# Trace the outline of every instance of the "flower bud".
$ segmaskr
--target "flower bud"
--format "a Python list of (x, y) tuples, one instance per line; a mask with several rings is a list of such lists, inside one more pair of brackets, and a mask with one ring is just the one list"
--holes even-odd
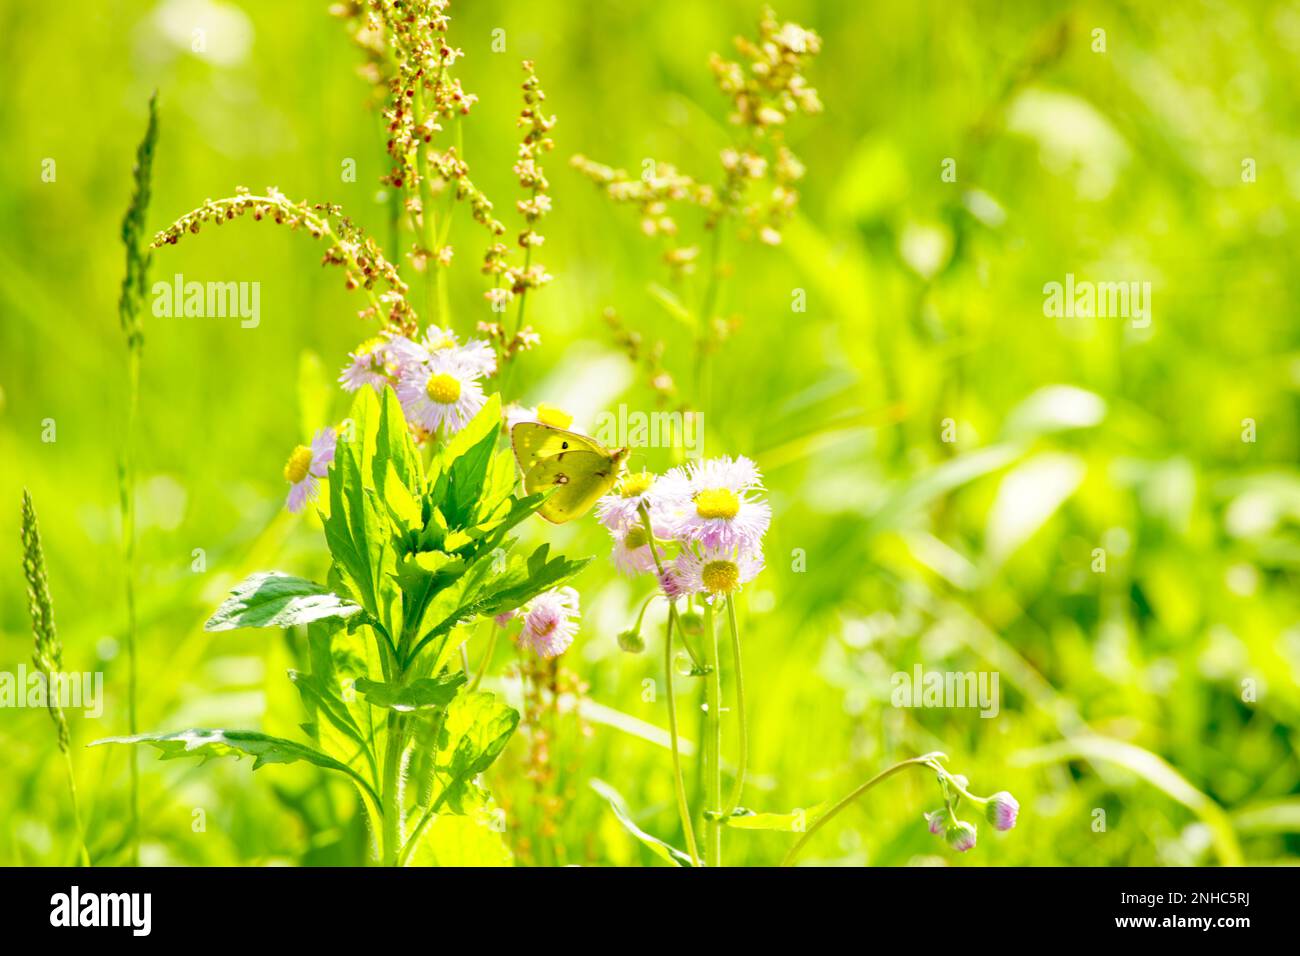
[(925, 819), (930, 833), (936, 835), (943, 833), (945, 829), (946, 810), (943, 807), (923, 814)]
[(958, 852), (965, 852), (975, 847), (977, 838), (977, 831), (975, 826), (965, 821), (958, 821), (947, 828), (945, 838), (950, 848)]
[(620, 649), (626, 652), (635, 654), (643, 652), (645, 648), (645, 642), (641, 635), (635, 629), (629, 629), (619, 633), (617, 637), (617, 642)]
[(1009, 792), (1001, 791), (990, 796), (984, 810), (989, 822), (999, 831), (1006, 831), (1011, 829), (1015, 826), (1019, 809), (1019, 803)]
[(703, 617), (697, 612), (693, 610), (684, 610), (678, 616), (678, 621), (681, 632), (685, 635), (692, 637), (700, 636), (703, 632)]

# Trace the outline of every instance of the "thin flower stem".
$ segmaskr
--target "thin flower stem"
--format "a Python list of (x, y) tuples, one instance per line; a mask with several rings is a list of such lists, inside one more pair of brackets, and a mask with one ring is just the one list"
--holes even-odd
[(727, 597), (728, 616), (735, 670), (739, 748), (737, 767), (731, 794), (723, 811), (724, 818), (729, 817), (740, 803), (746, 779), (748, 746), (748, 739), (741, 646), (734, 602), (734, 597)]
[(705, 664), (709, 671), (705, 681), (705, 732), (704, 737), (705, 759), (705, 865), (715, 867), (722, 866), (721, 832), (722, 826), (720, 815), (722, 801), (720, 756), (721, 750), (721, 687), (717, 639), (712, 606), (706, 603), (704, 613), (704, 642)]
[(781, 867), (791, 866), (804, 846), (818, 830), (878, 783), (911, 766), (922, 765), (941, 770), (935, 759), (943, 755), (936, 752), (904, 760), (886, 769), (859, 786), (840, 800), (814, 822), (791, 848), (782, 861)]
[(722, 234), (722, 222), (718, 221), (710, 231), (707, 259), (707, 280), (697, 314), (696, 373), (697, 404), (700, 411), (707, 412), (711, 389), (711, 377), (710, 354), (712, 330), (712, 313), (716, 305), (720, 286), (719, 263)]
[(488, 645), (484, 652), (478, 668), (467, 691), (475, 691), (480, 685), (494, 653), (500, 631), (502, 630), (494, 621)]
[(676, 799), (688, 851), (694, 865), (699, 867), (700, 861), (689, 804), (687, 799), (680, 757), (675, 701), (672, 648), (672, 639), (674, 616), (670, 613), (666, 621), (665, 630), (665, 657), (664, 661), (669, 730)]

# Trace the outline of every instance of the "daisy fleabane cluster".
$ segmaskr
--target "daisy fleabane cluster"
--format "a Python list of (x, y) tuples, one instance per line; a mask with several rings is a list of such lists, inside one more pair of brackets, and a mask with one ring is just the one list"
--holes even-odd
[(386, 386), (393, 387), (418, 439), (423, 440), (437, 433), (451, 435), (463, 428), (483, 406), (486, 397), (481, 381), (496, 372), (496, 354), (492, 346), (483, 340), (469, 340), (462, 346), (454, 332), (431, 325), (419, 339), (396, 335), (385, 335), (363, 342), (349, 356), (349, 362), (339, 375), (339, 382), (348, 392), (369, 386), (381, 391)]
[(771, 507), (761, 498), (762, 476), (752, 459), (726, 456), (671, 469), (661, 476), (644, 471), (626, 474), (614, 491), (597, 502), (597, 517), (610, 531), (614, 541), (612, 559), (620, 571), (628, 574), (655, 573), (669, 599), (699, 595), (710, 604), (728, 598), (754, 579), (763, 567), (762, 541), (771, 521)]

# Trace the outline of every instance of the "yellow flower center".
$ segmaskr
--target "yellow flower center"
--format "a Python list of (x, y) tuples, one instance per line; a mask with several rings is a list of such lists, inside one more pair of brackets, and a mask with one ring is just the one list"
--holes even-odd
[(293, 484), (297, 484), (306, 478), (312, 461), (312, 451), (308, 446), (298, 445), (290, 455), (283, 472), (285, 480)]
[(701, 572), (701, 580), (708, 591), (715, 594), (728, 594), (736, 590), (739, 583), (739, 568), (734, 562), (723, 560), (716, 560), (705, 564)]
[(431, 376), (426, 386), (426, 394), (431, 401), (443, 404), (452, 404), (460, 398), (461, 390), (461, 383), (453, 376), (446, 373), (439, 373)]
[(568, 429), (573, 422), (573, 416), (561, 409), (544, 403), (539, 403), (536, 412), (538, 422), (557, 428)]
[(361, 343), (356, 349), (356, 353), (360, 355), (367, 355), (371, 354), (380, 348), (385, 344), (384, 339), (380, 337), (373, 337)]
[(644, 493), (649, 490), (655, 477), (645, 470), (639, 473), (630, 473), (623, 478), (620, 488), (621, 493), (623, 497), (634, 497)]
[(440, 328), (430, 327), (426, 332), (426, 342), (429, 348), (434, 351), (439, 351), (454, 347), (456, 343), (455, 337), (450, 331)]
[(719, 518), (730, 519), (735, 517), (738, 512), (740, 503), (738, 498), (734, 492), (726, 488), (707, 489), (697, 494), (695, 498), (695, 503), (698, 516), (707, 519)]
[(626, 548), (630, 550), (635, 550), (648, 545), (648, 539), (644, 528), (638, 526), (630, 529), (625, 536), (623, 543)]

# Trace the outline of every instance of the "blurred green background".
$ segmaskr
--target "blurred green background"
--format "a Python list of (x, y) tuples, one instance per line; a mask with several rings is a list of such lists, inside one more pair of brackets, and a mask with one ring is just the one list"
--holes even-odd
[[(837, 797), (893, 760), (940, 748), (979, 794), (1008, 788), (1022, 801), (1020, 826), (956, 857), (922, 823), (939, 792), (923, 773), (892, 779), (816, 836), (804, 859), (843, 865), (1164, 865), (1292, 861), (1300, 844), (1300, 524), (1297, 200), (1300, 196), (1300, 3), (863, 3), (785, 0), (776, 12), (822, 34), (825, 47), (808, 72), (827, 109), (791, 124), (788, 141), (808, 167), (800, 212), (779, 249), (728, 242), (721, 314), (744, 319), (716, 358), (707, 451), (750, 454), (764, 470), (774, 511), (766, 571), (747, 591), (743, 620), (754, 776), (745, 805), (782, 813)], [(103, 670), (109, 699), (100, 720), (73, 719), (74, 751), (93, 858), (123, 862), (127, 750), (79, 745), (126, 730), (123, 585), (116, 479), (126, 416), (125, 349), (115, 310), (124, 257), (117, 237), (150, 91), (161, 94), (150, 233), (205, 200), (274, 184), (292, 199), (337, 202), (386, 243), (383, 134), (356, 69), (362, 58), (324, 3), (184, 0), (57, 5), (1, 2), (0, 223), (0, 669), (14, 671), (32, 650), (17, 544), (20, 489), (30, 487), (40, 516), (67, 670)], [(283, 671), (293, 663), (294, 639), (261, 631), (205, 636), (200, 624), (233, 582), (259, 567), (323, 576), (319, 524), (283, 514), (283, 459), (322, 419), (300, 396), (367, 334), (338, 272), (318, 266), (323, 246), (268, 224), (241, 220), (157, 253), (152, 278), (261, 282), (262, 324), (146, 317), (139, 443), (141, 730), (230, 725), (295, 736), (302, 712)], [(650, 156), (712, 181), (730, 131), (706, 59), (755, 27), (757, 1), (472, 2), (454, 4), (451, 42), (465, 51), (458, 73), (480, 101), (463, 129), (474, 180), (512, 214), (520, 59), (533, 58), (559, 125), (547, 167), (555, 206), (538, 257), (557, 279), (528, 305), (543, 346), (526, 356), (508, 397), (568, 406), (588, 428), (601, 409), (652, 410), (654, 397), (611, 339), (601, 314), (609, 305), (649, 340), (664, 339), (668, 369), (689, 380), (689, 339), (646, 290), (670, 281), (630, 210), (616, 208), (567, 164), (575, 152), (634, 171)], [(644, 656), (616, 648), (649, 585), (614, 574), (604, 533), (592, 519), (527, 534), (596, 561), (580, 577), (583, 631), (565, 660), (595, 704), (563, 726), (563, 797), (547, 830), (532, 803), (525, 733), (489, 775), (521, 861), (648, 865), (655, 859), (620, 829), (587, 778), (609, 781), (645, 829), (678, 842), (667, 751), (646, 737), (665, 712), (642, 688), (660, 675), (661, 615), (651, 611)], [(145, 863), (360, 863), (365, 842), (351, 792), (308, 769), (162, 763), (141, 754)], [(0, 709), (0, 864), (71, 863), (76, 849), (53, 727), (39, 710)], [(1066, 277), (1152, 283), (1152, 324), (1044, 317), (1043, 285)], [(890, 674), (926, 670), (998, 672), (1001, 712), (891, 707)], [(461, 212), (453, 234), (452, 311), (461, 332), (490, 317), (477, 268), (485, 236)], [(728, 833), (729, 863), (774, 864), (792, 840), (787, 833)], [(684, 734), (695, 736), (694, 689), (682, 682)], [(191, 52), (194, 28), (206, 29), (206, 52)]]

